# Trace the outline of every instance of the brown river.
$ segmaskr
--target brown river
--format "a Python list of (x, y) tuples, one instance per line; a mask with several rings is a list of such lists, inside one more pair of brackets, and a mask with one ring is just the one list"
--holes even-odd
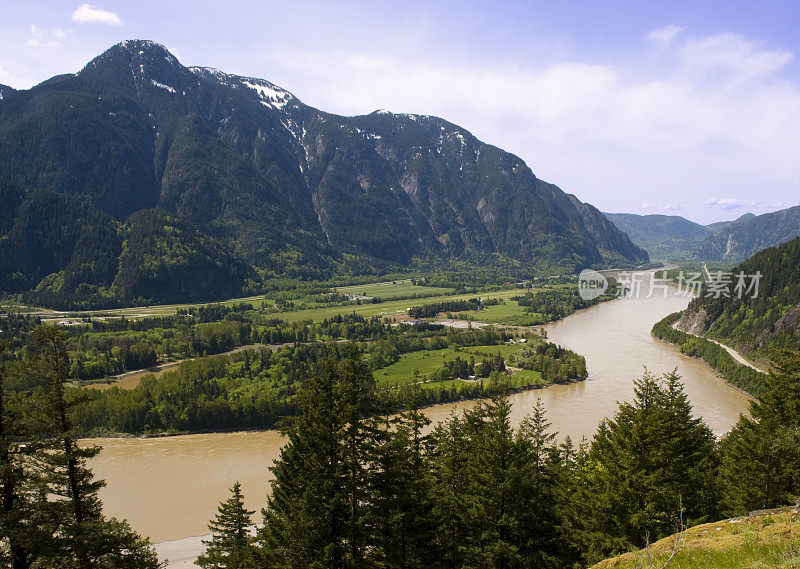
[[(545, 405), (553, 430), (577, 440), (591, 437), (601, 419), (614, 415), (617, 401), (629, 400), (633, 393), (633, 381), (645, 368), (659, 374), (677, 367), (695, 410), (717, 434), (724, 434), (748, 408), (748, 397), (725, 383), (702, 361), (684, 356), (675, 347), (650, 337), (652, 325), (668, 314), (685, 308), (689, 300), (671, 293), (665, 298), (660, 293), (649, 298), (622, 298), (578, 312), (559, 322), (545, 326), (549, 340), (586, 356), (589, 378), (583, 382), (512, 394), (512, 418), (517, 424), (540, 397)], [(227, 497), (227, 490), (237, 479), (241, 482), (250, 509), (258, 510), (264, 503), (270, 474), (268, 469), (278, 454), (283, 440), (278, 432), (266, 431), (191, 435), (144, 439), (102, 439), (93, 441), (103, 446), (103, 452), (91, 462), (95, 474), (108, 482), (101, 494), (106, 515), (127, 519), (135, 529), (155, 542), (172, 541), (207, 533), (207, 522), (214, 514), (219, 501)], [(176, 560), (194, 556), (200, 540), (184, 540), (176, 550), (175, 544), (163, 544), (174, 562), (170, 567), (189, 567), (189, 563)], [(445, 418), (453, 410), (472, 406), (474, 401), (433, 406), (425, 411), (434, 422)]]

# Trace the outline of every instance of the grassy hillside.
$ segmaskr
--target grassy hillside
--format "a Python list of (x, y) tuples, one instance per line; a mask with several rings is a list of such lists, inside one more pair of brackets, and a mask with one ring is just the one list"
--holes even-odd
[(770, 568), (793, 569), (800, 567), (800, 517), (799, 508), (786, 508), (778, 513), (731, 519), (713, 523), (698, 525), (683, 532), (658, 541), (646, 549), (605, 560), (595, 565), (593, 569), (617, 568), (622, 569), (661, 569), (667, 567), (674, 569), (725, 569)]

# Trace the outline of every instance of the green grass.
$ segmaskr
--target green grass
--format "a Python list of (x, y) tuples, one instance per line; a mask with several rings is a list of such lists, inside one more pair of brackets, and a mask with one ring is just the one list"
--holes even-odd
[(413, 285), (410, 280), (399, 280), (384, 282), (350, 286), (338, 287), (335, 290), (340, 293), (344, 294), (368, 296), (383, 299), (406, 298), (427, 296), (443, 295), (454, 292), (452, 288), (437, 287)]
[[(265, 302), (270, 306), (274, 301), (266, 299), (264, 295), (230, 299), (222, 301), (216, 301), (192, 303), (138, 307), (70, 312), (63, 313), (46, 309), (39, 309), (43, 314), (43, 319), (50, 318), (62, 319), (67, 317), (76, 318), (86, 316), (110, 318), (117, 318), (124, 316), (128, 318), (135, 318), (151, 316), (165, 316), (174, 315), (177, 309), (197, 308), (211, 304), (230, 305), (241, 303), (249, 303), (256, 307), (260, 307), (261, 303)], [(2, 307), (7, 310), (12, 307)]]
[[(367, 303), (360, 305), (336, 306), (327, 306), (275, 313), (275, 317), (291, 322), (308, 319), (318, 321), (340, 314), (357, 313), (367, 317), (392, 315), (405, 312), (408, 307), (447, 300), (464, 300), (477, 297), (484, 298), (499, 298), (503, 299), (521, 294), (519, 290), (514, 289), (477, 293), (460, 294), (456, 295), (450, 294), (441, 295), (441, 291), (446, 291), (451, 289), (432, 287), (419, 287), (408, 284), (402, 286), (417, 289), (423, 292), (430, 290), (436, 291), (437, 294), (421, 298), (389, 300), (378, 304)], [(230, 305), (237, 303), (252, 303), (256, 308), (260, 306), (262, 301), (270, 305), (274, 302), (260, 295), (249, 297), (238, 298), (212, 303), (196, 303), (101, 310), (69, 313), (70, 317), (75, 318), (88, 315), (112, 318), (123, 316), (130, 318), (153, 316), (174, 315), (179, 308), (184, 309), (212, 304)], [(361, 294), (365, 285), (343, 288), (352, 289)], [(68, 315), (51, 313), (50, 317), (64, 318)], [(401, 286), (389, 283), (388, 286)]]
[(456, 319), (469, 320), (473, 320), (481, 322), (519, 326), (529, 326), (541, 324), (544, 317), (538, 313), (532, 313), (526, 312), (524, 307), (519, 306), (517, 301), (507, 299), (501, 304), (489, 306), (479, 311), (467, 311), (461, 312), (455, 315)]
[(290, 322), (307, 319), (318, 321), (327, 318), (340, 314), (356, 313), (366, 317), (375, 316), (387, 316), (405, 312), (408, 307), (449, 300), (465, 300), (476, 297), (485, 298), (506, 298), (519, 295), (519, 290), (512, 289), (491, 292), (454, 295), (436, 296), (415, 299), (391, 300), (377, 304), (370, 303), (352, 306), (338, 306), (315, 308), (286, 312), (276, 314), (276, 317)]
[(685, 531), (679, 542), (675, 536), (660, 540), (647, 549), (608, 559), (596, 565), (593, 569), (617, 568), (622, 569), (662, 569), (674, 551), (674, 555), (667, 566), (671, 569), (763, 569), (769, 568), (800, 569), (800, 518), (796, 507), (777, 514), (723, 521), (693, 527)]
[[(516, 355), (524, 348), (526, 344), (503, 344), (499, 345), (455, 348), (414, 352), (403, 354), (398, 362), (377, 370), (373, 372), (377, 383), (393, 386), (417, 382), (424, 376), (428, 376), (443, 367), (445, 362), (454, 360), (458, 357), (468, 360), (473, 354), (477, 363), (485, 357), (493, 356), (499, 352), (507, 361), (511, 355)], [(532, 383), (537, 383), (541, 378), (541, 373), (532, 371), (523, 370), (514, 372), (515, 379), (519, 374), (519, 379), (525, 379)], [(513, 366), (513, 361), (506, 364)]]

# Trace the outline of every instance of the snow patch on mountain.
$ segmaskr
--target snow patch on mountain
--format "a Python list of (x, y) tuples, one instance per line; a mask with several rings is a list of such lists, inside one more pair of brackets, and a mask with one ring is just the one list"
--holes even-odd
[(243, 86), (256, 91), (262, 104), (270, 108), (277, 109), (282, 109), (295, 98), (291, 93), (264, 79), (249, 77), (244, 77), (228, 74), (214, 68), (208, 67), (189, 67), (188, 69), (200, 77), (211, 78), (224, 85), (235, 87), (239, 87)]
[(213, 67), (199, 67), (196, 66), (188, 68), (191, 72), (200, 77), (213, 79), (223, 85), (229, 86), (236, 77), (223, 72)]
[(151, 78), (151, 82), (153, 86), (163, 89), (175, 95), (176, 91), (173, 87), (159, 82)]
[(258, 93), (262, 103), (266, 106), (277, 109), (281, 109), (285, 107), (293, 97), (289, 92), (263, 79), (247, 78), (243, 78), (241, 83), (254, 90)]

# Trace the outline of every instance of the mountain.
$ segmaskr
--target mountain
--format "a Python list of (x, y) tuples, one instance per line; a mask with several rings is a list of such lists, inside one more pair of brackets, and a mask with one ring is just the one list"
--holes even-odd
[[(732, 345), (744, 351), (767, 357), (773, 349), (787, 347), (797, 348), (800, 343), (800, 236), (781, 245), (760, 251), (733, 269), (733, 277), (728, 297), (699, 296), (688, 305), (676, 327), (686, 332), (705, 335)], [(760, 273), (757, 295), (743, 293), (741, 299), (734, 289), (740, 272), (746, 276), (745, 285), (751, 284), (750, 276)]]
[[(306, 105), (288, 91), (266, 80), (228, 74), (211, 68), (185, 67), (160, 44), (133, 39), (116, 45), (88, 63), (79, 73), (53, 77), (29, 90), (11, 91), (0, 102), (0, 177), (26, 189), (67, 197), (124, 232), (137, 211), (158, 209), (173, 222), (186, 224), (182, 234), (204, 249), (202, 257), (221, 267), (237, 260), (242, 278), (280, 276), (324, 279), (337, 272), (380, 272), (414, 264), (424, 267), (426, 259), (513, 259), (537, 271), (576, 271), (583, 267), (641, 263), (649, 257), (594, 208), (535, 176), (522, 159), (480, 141), (463, 128), (436, 117), (379, 111), (356, 117), (336, 116)], [(41, 291), (43, 279), (66, 269), (72, 252), (52, 256), (55, 262), (32, 268), (11, 255), (1, 268), (18, 278), (5, 280), (4, 292)], [(110, 270), (90, 283), (122, 302), (132, 302), (135, 288), (116, 287), (117, 271)], [(69, 248), (56, 235), (47, 234), (53, 247)], [(108, 259), (121, 251), (108, 239)], [(187, 298), (196, 299), (199, 290), (186, 290)], [(54, 227), (33, 228), (44, 235)], [(66, 298), (65, 284), (58, 295)]]
[(700, 243), (714, 232), (707, 226), (703, 226), (679, 216), (657, 215), (642, 215), (623, 213), (603, 213), (617, 227), (628, 235), (634, 243), (647, 250), (651, 257), (659, 259), (688, 259)]
[[(645, 249), (652, 258), (668, 260), (682, 260), (697, 259), (697, 249), (707, 239), (719, 232), (737, 223), (753, 219), (757, 216), (750, 213), (745, 214), (735, 220), (718, 222), (703, 226), (680, 216), (673, 216), (653, 214), (645, 215), (622, 213), (603, 213), (618, 228), (626, 233), (634, 243)], [(712, 260), (701, 256), (700, 259)]]
[(9, 94), (13, 92), (15, 90), (14, 89), (6, 85), (0, 84), (0, 99), (1, 101), (4, 97), (4, 96)]
[(748, 221), (755, 218), (755, 214), (749, 212), (744, 214), (738, 218), (732, 221), (725, 221), (713, 223), (706, 226), (709, 229), (714, 233), (723, 230), (727, 228), (734, 223)]
[(780, 244), (800, 235), (800, 205), (789, 208), (761, 215), (740, 218), (730, 225), (706, 239), (698, 245), (694, 253), (694, 257), (705, 260), (717, 260), (737, 262), (741, 261), (763, 249)]

